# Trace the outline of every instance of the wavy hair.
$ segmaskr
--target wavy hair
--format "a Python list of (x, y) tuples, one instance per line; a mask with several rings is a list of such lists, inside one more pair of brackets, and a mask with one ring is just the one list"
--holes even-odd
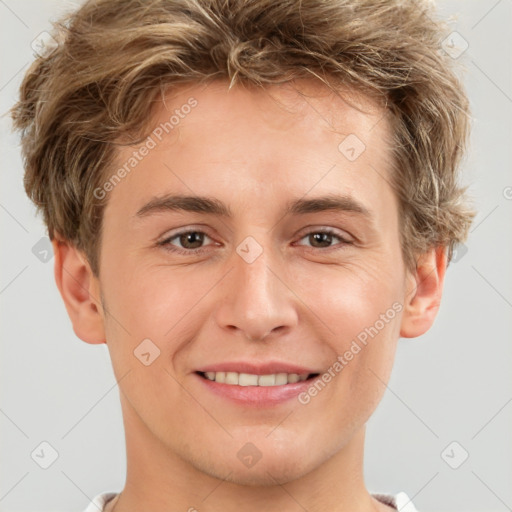
[(102, 217), (106, 201), (98, 201), (93, 191), (103, 184), (115, 157), (117, 141), (148, 124), (148, 113), (162, 92), (183, 85), (220, 79), (262, 87), (314, 76), (332, 88), (348, 87), (381, 102), (388, 111), (393, 131), (393, 169), (391, 180), (399, 200), (401, 248), (407, 268), (415, 268), (417, 255), (437, 246), (447, 247), (450, 262), (455, 244), (465, 241), (475, 213), (467, 202), (466, 189), (458, 183), (460, 160), (466, 148), (469, 130), (469, 103), (451, 58), (440, 48), (447, 31), (428, 1), (414, 0), (93, 0), (55, 24), (52, 36), (58, 45), (45, 55), (38, 57), (26, 73), (20, 89), (20, 99), (11, 111), (15, 128), (20, 130), (25, 170), (24, 185), (28, 195), (42, 213), (51, 240), (57, 233), (85, 253), (94, 274), (99, 277)]

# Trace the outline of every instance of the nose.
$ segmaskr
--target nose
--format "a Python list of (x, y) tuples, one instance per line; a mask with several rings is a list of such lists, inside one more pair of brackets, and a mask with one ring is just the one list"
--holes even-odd
[(232, 335), (234, 333), (242, 338), (246, 338), (252, 341), (260, 341), (272, 334), (285, 334), (298, 323), (297, 308), (297, 297), (288, 283), (289, 278), (278, 255), (265, 248), (258, 258), (250, 263), (238, 254), (234, 254), (231, 262), (234, 267), (225, 278), (229, 281), (220, 287), (222, 296), (218, 297), (219, 303), (216, 312), (216, 321), (220, 328)]

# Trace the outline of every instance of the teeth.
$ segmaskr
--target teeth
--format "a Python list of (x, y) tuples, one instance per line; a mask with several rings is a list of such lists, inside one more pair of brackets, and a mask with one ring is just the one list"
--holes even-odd
[(282, 373), (262, 375), (258, 375), (245, 373), (229, 372), (205, 372), (205, 377), (212, 381), (233, 385), (246, 386), (275, 386), (288, 384), (306, 380), (309, 375), (299, 375), (295, 373), (288, 374), (286, 373)]
[[(277, 373), (279, 374), (275, 374), (275, 385), (283, 385), (289, 383), (287, 382), (292, 382), (291, 380), (289, 381), (289, 379), (288, 374), (284, 373)], [(296, 375), (298, 374), (293, 374)]]
[(237, 385), (239, 381), (238, 374), (235, 372), (226, 372), (225, 374), (225, 378), (224, 383), (228, 384)]
[(258, 385), (258, 381), (259, 379), (257, 375), (242, 373), (238, 375), (238, 382), (235, 382), (235, 384), (238, 383), (238, 385), (243, 386), (256, 386)]
[(271, 374), (267, 375), (260, 375), (258, 379), (258, 385), (261, 386), (274, 386), (275, 384), (275, 374)]

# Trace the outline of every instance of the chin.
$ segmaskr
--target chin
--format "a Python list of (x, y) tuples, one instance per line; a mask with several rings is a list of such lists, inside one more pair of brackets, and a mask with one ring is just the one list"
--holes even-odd
[(299, 450), (292, 450), (288, 453), (284, 454), (279, 454), (275, 451), (270, 455), (262, 454), (260, 459), (254, 465), (247, 467), (241, 462), (236, 453), (234, 457), (226, 459), (220, 463), (209, 460), (196, 461), (196, 467), (205, 473), (215, 478), (227, 481), (237, 485), (256, 487), (282, 485), (297, 479), (303, 476), (313, 469), (307, 467), (305, 460), (306, 455)]
[(259, 471), (258, 473), (236, 472), (231, 473), (225, 480), (234, 484), (247, 487), (269, 487), (277, 485), (283, 485), (297, 479), (302, 475), (296, 475), (289, 472), (285, 474), (270, 471), (267, 473)]

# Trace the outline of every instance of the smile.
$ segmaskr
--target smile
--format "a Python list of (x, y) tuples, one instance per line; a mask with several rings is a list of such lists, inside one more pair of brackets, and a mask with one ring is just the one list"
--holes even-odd
[(201, 376), (211, 381), (224, 384), (239, 386), (260, 386), (265, 387), (286, 385), (304, 381), (313, 376), (318, 374), (277, 373), (260, 375), (247, 373), (227, 372), (217, 371), (219, 372), (198, 372)]

